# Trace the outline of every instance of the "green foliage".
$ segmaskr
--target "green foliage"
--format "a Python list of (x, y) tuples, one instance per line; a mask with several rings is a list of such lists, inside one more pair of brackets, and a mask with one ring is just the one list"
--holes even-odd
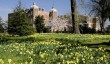
[(110, 24), (107, 28), (107, 33), (109, 33), (110, 35)]
[(45, 28), (44, 20), (43, 16), (37, 16), (35, 20), (36, 31), (39, 33), (40, 33), (44, 32)]
[(83, 24), (81, 25), (80, 26), (80, 32), (83, 34), (95, 34), (96, 32), (97, 31), (93, 28), (89, 28), (88, 25), (89, 24)]
[(16, 7), (14, 12), (11, 14), (9, 14), (8, 28), (8, 33), (10, 34), (23, 36), (30, 35), (35, 33), (35, 31), (33, 27), (33, 25), (31, 21), (24, 10), (22, 9), (20, 5)]
[(19, 12), (24, 9), (22, 6), (21, 0), (18, 0), (18, 5), (15, 7), (14, 12)]
[(23, 36), (28, 35), (34, 34), (35, 31), (34, 30), (32, 22), (31, 22), (27, 16), (26, 12), (25, 11), (21, 11), (19, 12), (13, 13), (12, 16), (9, 17), (8, 28), (8, 33), (11, 34)]
[(3, 21), (1, 17), (0, 18), (0, 33), (3, 33), (4, 32)]
[[(45, 34), (38, 34), (27, 36), (17, 37), (19, 36), (12, 36), (8, 35), (4, 36), (3, 34), (0, 34), (0, 41), (4, 39), (8, 41), (2, 41), (2, 43), (0, 43), (0, 63), (3, 64), (20, 64), (18, 63), (27, 64), (92, 64), (109, 64), (110, 62), (110, 52), (106, 51), (110, 49), (108, 45), (104, 47), (104, 44), (103, 46), (99, 45), (98, 47), (95, 47), (95, 45), (94, 46), (93, 48), (85, 46), (83, 46), (81, 45), (87, 43), (89, 44), (99, 44), (103, 42), (106, 42), (110, 40), (110, 35), (95, 35), (97, 34), (92, 35), (86, 34), (85, 35), (79, 34), (62, 34), (49, 33)], [(6, 43), (8, 44), (3, 44)]]

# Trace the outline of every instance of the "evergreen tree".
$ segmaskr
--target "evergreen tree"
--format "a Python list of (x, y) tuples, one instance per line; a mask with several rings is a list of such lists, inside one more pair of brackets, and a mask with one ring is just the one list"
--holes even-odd
[(110, 35), (110, 25), (109, 26), (108, 24), (107, 31)]
[(0, 33), (3, 33), (4, 31), (3, 25), (3, 21), (1, 17), (0, 18)]
[(44, 31), (45, 27), (44, 20), (43, 16), (37, 16), (35, 20), (35, 22), (36, 32), (40, 33)]
[(8, 28), (8, 33), (10, 34), (23, 36), (30, 35), (34, 33), (35, 31), (33, 27), (33, 25), (29, 18), (28, 17), (26, 13), (21, 6), (21, 4), (19, 1), (19, 5), (15, 8), (14, 13), (13, 13), (9, 15)]

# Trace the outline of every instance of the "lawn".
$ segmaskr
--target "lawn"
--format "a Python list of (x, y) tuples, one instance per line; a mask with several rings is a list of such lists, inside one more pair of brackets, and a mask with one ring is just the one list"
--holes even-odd
[(74, 34), (54, 33), (42, 33), (40, 34), (36, 34), (28, 36), (23, 36), (21, 37), (17, 36), (13, 36), (5, 34), (0, 34), (0, 64), (109, 64), (110, 62), (110, 35), (106, 35), (90, 34)]

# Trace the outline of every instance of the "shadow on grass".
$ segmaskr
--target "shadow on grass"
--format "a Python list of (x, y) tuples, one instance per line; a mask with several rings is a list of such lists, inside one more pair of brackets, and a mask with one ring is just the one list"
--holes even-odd
[(6, 45), (13, 43), (30, 43), (43, 41), (46, 40), (44, 38), (40, 38), (30, 37), (24, 37), (26, 38), (20, 37), (0, 37), (0, 44), (3, 45), (5, 44)]
[[(70, 40), (72, 39), (60, 38), (48, 38), (34, 37), (11, 37), (13, 38), (9, 37), (11, 38), (7, 37), (0, 37), (0, 43), (1, 45), (4, 44), (19, 43), (34, 43), (35, 42), (36, 43), (42, 41), (53, 39), (60, 42), (61, 44), (59, 45), (66, 45), (71, 44), (73, 48), (74, 47), (80, 46), (78, 45), (80, 44), (82, 46), (87, 46), (91, 48), (99, 48), (101, 46), (110, 46), (110, 41), (108, 42), (101, 42), (97, 44), (82, 44), (80, 43), (87, 42), (87, 40), (77, 40), (79, 39), (75, 40), (74, 39)], [(110, 50), (105, 50), (108, 52), (110, 52)], [(90, 40), (90, 42), (91, 42), (91, 41)]]
[[(73, 44), (78, 43), (76, 44), (81, 44), (81, 46), (89, 46), (87, 47), (96, 46), (105, 45), (106, 46), (110, 46), (110, 41), (106, 42), (102, 42), (94, 44), (93, 43), (89, 44), (83, 44), (83, 42), (88, 42), (86, 40), (77, 40), (79, 39), (75, 40), (74, 39), (72, 40), (61, 38), (57, 38), (54, 40), (59, 41), (62, 43), (66, 44), (70, 43)], [(92, 42), (91, 41), (89, 42), (88, 43)]]
[[(90, 48), (97, 48), (107, 46), (105, 47), (110, 46), (110, 40), (109, 42), (105, 42), (98, 44), (81, 44), (81, 46), (88, 46)], [(110, 49), (105, 49), (105, 52), (109, 52), (110, 54)]]
[[(81, 44), (82, 42), (78, 40), (75, 41), (75, 40), (62, 39), (56, 39), (56, 41), (58, 41), (62, 43), (62, 45), (66, 44), (70, 44), (68, 43), (72, 44), (72, 47), (75, 47), (80, 46), (78, 45), (79, 43), (81, 47), (82, 46), (86, 46), (90, 48), (97, 48), (101, 47), (105, 48), (105, 46), (108, 47), (106, 46), (110, 46), (110, 41), (108, 42), (102, 42), (95, 44)], [(110, 52), (110, 49), (105, 49), (105, 52)], [(75, 44), (76, 42), (77, 44)]]
[(80, 44), (83, 46), (93, 47), (97, 48), (99, 46), (110, 46), (110, 41), (108, 42), (104, 42), (96, 44)]

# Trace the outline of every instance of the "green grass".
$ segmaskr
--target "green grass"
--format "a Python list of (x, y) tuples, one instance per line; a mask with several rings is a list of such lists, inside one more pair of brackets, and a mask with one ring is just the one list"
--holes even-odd
[(17, 36), (13, 36), (4, 34), (0, 34), (0, 64), (18, 64), (22, 63), (23, 64), (101, 64), (99, 63), (105, 64), (109, 64), (110, 62), (110, 51), (109, 53), (110, 47), (110, 35), (106, 35), (90, 34), (74, 34), (54, 33), (43, 33), (39, 34), (36, 34), (28, 36), (21, 36), (23, 37)]

